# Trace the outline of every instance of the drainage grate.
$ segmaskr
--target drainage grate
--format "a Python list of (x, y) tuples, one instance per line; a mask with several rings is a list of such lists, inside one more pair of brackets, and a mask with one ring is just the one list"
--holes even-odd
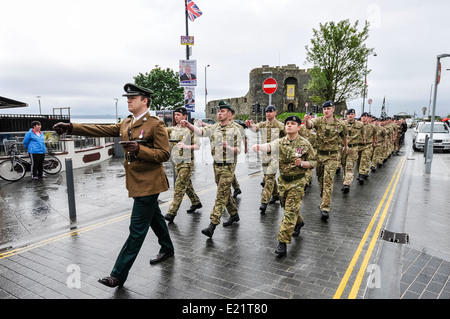
[(388, 230), (383, 229), (380, 234), (380, 238), (387, 241), (392, 242), (403, 244), (409, 244), (409, 234), (405, 233), (400, 233), (392, 232)]

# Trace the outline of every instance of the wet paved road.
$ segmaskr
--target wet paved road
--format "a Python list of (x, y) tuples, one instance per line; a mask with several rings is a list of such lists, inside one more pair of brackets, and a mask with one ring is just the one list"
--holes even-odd
[[(447, 212), (450, 203), (447, 195), (450, 178), (450, 154), (435, 153), (431, 176), (424, 175), (423, 154), (411, 152), (409, 139), (400, 156), (394, 156), (362, 186), (354, 183), (349, 194), (343, 195), (340, 190), (341, 176), (337, 176), (329, 222), (320, 221), (318, 184), (314, 174), (312, 187), (307, 191), (302, 208), (305, 225), (299, 236), (288, 247), (288, 257), (277, 259), (273, 252), (277, 245), (276, 236), (283, 212), (278, 203), (269, 206), (264, 216), (259, 213), (261, 171), (257, 161), (247, 159), (242, 155), (236, 171), (243, 193), (236, 199), (241, 221), (229, 228), (218, 227), (211, 241), (199, 232), (207, 226), (215, 195), (212, 167), (206, 163), (208, 142), (204, 140), (204, 147), (197, 155), (194, 183), (204, 207), (194, 214), (184, 213), (191, 203), (184, 201), (175, 220), (169, 227), (176, 250), (175, 258), (151, 267), (148, 262), (159, 250), (155, 236), (150, 231), (123, 289), (110, 289), (97, 283), (97, 279), (109, 274), (119, 251), (127, 236), (132, 199), (127, 198), (121, 160), (113, 160), (90, 168), (74, 171), (78, 227), (71, 232), (69, 225), (65, 175), (52, 176), (43, 182), (33, 183), (27, 179), (14, 183), (0, 182), (1, 231), (0, 258), (0, 298), (101, 298), (167, 298), (188, 299), (221, 298), (232, 299), (317, 298), (326, 299), (337, 298), (450, 299), (450, 276), (449, 218)], [(379, 234), (381, 230), (409, 234), (409, 244), (403, 244), (381, 240)], [(160, 195), (162, 213), (167, 213), (172, 194), (171, 190)], [(170, 165), (166, 166), (171, 183)]]

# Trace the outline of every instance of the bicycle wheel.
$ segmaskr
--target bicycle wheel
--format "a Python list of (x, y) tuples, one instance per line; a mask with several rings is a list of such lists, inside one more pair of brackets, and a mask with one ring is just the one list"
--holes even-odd
[(48, 154), (45, 154), (45, 156), (43, 166), (43, 171), (47, 173), (52, 175), (56, 174), (60, 172), (62, 167), (60, 160), (56, 157), (52, 155)]
[(6, 160), (0, 163), (0, 177), (8, 181), (16, 181), (21, 179), (25, 176), (26, 172), (26, 170), (23, 164), (18, 162), (14, 162), (14, 165), (12, 161), (13, 160)]

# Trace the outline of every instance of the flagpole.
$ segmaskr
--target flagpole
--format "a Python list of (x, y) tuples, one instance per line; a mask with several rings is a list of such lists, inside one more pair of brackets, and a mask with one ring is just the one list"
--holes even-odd
[[(189, 36), (188, 27), (188, 19), (187, 4), (187, 0), (185, 0), (185, 16), (186, 30), (186, 34), (187, 38)], [(189, 60), (189, 45), (186, 45), (186, 60)]]

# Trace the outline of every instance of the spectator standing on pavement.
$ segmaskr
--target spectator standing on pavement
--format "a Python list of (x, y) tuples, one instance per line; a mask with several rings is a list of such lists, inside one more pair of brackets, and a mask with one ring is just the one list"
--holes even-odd
[(307, 128), (314, 128), (316, 132), (317, 166), (315, 167), (321, 192), (321, 203), (319, 208), (321, 212), (321, 220), (326, 221), (329, 217), (334, 182), (334, 178), (338, 164), (340, 160), (339, 151), (343, 143), (343, 153), (347, 153), (347, 138), (348, 132), (345, 124), (334, 117), (335, 105), (333, 101), (327, 101), (322, 106), (324, 116), (312, 119), (310, 115), (306, 113), (304, 120)]
[(275, 252), (279, 257), (287, 256), (287, 244), (291, 242), (292, 236), (299, 236), (301, 227), (304, 225), (303, 218), (300, 212), (302, 200), (306, 183), (306, 171), (313, 168), (316, 164), (315, 158), (316, 154), (314, 149), (308, 140), (299, 135), (302, 121), (298, 116), (290, 116), (286, 118), (284, 125), (287, 134), (285, 137), (276, 139), (270, 143), (260, 144), (256, 144), (251, 148), (256, 152), (271, 153), (278, 157), (280, 175), (278, 179), (280, 202), (285, 211), (278, 233), (278, 246)]
[(218, 112), (217, 117), (219, 121), (218, 123), (201, 128), (193, 125), (187, 121), (180, 121), (181, 127), (187, 127), (196, 134), (200, 136), (206, 136), (210, 139), (211, 154), (214, 160), (213, 166), (214, 170), (215, 181), (217, 185), (217, 193), (213, 209), (210, 215), (210, 225), (201, 231), (204, 235), (211, 238), (213, 235), (216, 227), (220, 222), (221, 217), (226, 207), (230, 217), (227, 221), (223, 223), (224, 227), (230, 226), (235, 222), (240, 220), (235, 202), (231, 195), (231, 185), (233, 181), (235, 166), (237, 161), (237, 157), (241, 150), (241, 135), (238, 129), (230, 122), (231, 112), (231, 107), (226, 101), (220, 101), (218, 107)]
[(158, 254), (150, 260), (150, 264), (158, 263), (174, 255), (174, 249), (167, 226), (158, 204), (159, 193), (166, 191), (168, 187), (168, 181), (163, 168), (163, 162), (169, 160), (170, 154), (169, 141), (166, 129), (163, 122), (154, 116), (150, 116), (148, 110), (153, 92), (148, 89), (129, 83), (124, 86), (128, 103), (128, 109), (132, 114), (120, 123), (109, 125), (85, 125), (73, 123), (58, 123), (53, 127), (58, 134), (66, 133), (79, 135), (99, 137), (121, 137), (126, 155), (124, 163), (126, 178), (126, 184), (129, 194), (134, 200), (129, 229), (130, 233), (118, 256), (110, 276), (100, 279), (99, 282), (110, 287), (122, 287), (127, 278), (130, 270), (139, 252), (150, 226), (158, 239), (161, 248)]
[(46, 177), (43, 171), (43, 166), (45, 154), (46, 153), (45, 138), (44, 134), (41, 131), (41, 123), (38, 121), (33, 121), (31, 124), (32, 128), (25, 134), (23, 142), (24, 145), (27, 149), (30, 156), (31, 162), (31, 175), (33, 180), (41, 179)]
[(180, 121), (187, 119), (187, 109), (184, 107), (180, 107), (174, 110), (174, 115), (176, 126), (167, 128), (168, 135), (170, 140), (176, 140), (179, 142), (173, 142), (171, 158), (175, 166), (176, 177), (177, 176), (174, 188), (174, 196), (169, 208), (168, 212), (164, 217), (168, 222), (173, 222), (185, 194), (188, 196), (191, 202), (191, 206), (187, 211), (187, 213), (193, 213), (197, 209), (203, 207), (198, 196), (195, 191), (192, 184), (191, 177), (194, 167), (194, 150), (198, 150), (200, 147), (200, 140), (194, 133), (185, 127), (180, 127)]
[[(278, 186), (276, 180), (276, 174), (278, 167), (278, 163), (276, 158), (270, 154), (263, 153), (262, 162), (264, 177), (264, 188), (262, 194), (260, 208), (260, 213), (264, 214), (269, 203), (272, 204), (276, 202), (279, 198)], [(253, 132), (260, 132), (263, 143), (269, 143), (279, 138), (286, 136), (285, 127), (283, 123), (276, 119), (277, 111), (275, 105), (270, 105), (265, 108), (266, 116), (266, 121), (260, 122), (254, 125), (253, 120), (247, 120), (246, 123), (247, 127)]]

